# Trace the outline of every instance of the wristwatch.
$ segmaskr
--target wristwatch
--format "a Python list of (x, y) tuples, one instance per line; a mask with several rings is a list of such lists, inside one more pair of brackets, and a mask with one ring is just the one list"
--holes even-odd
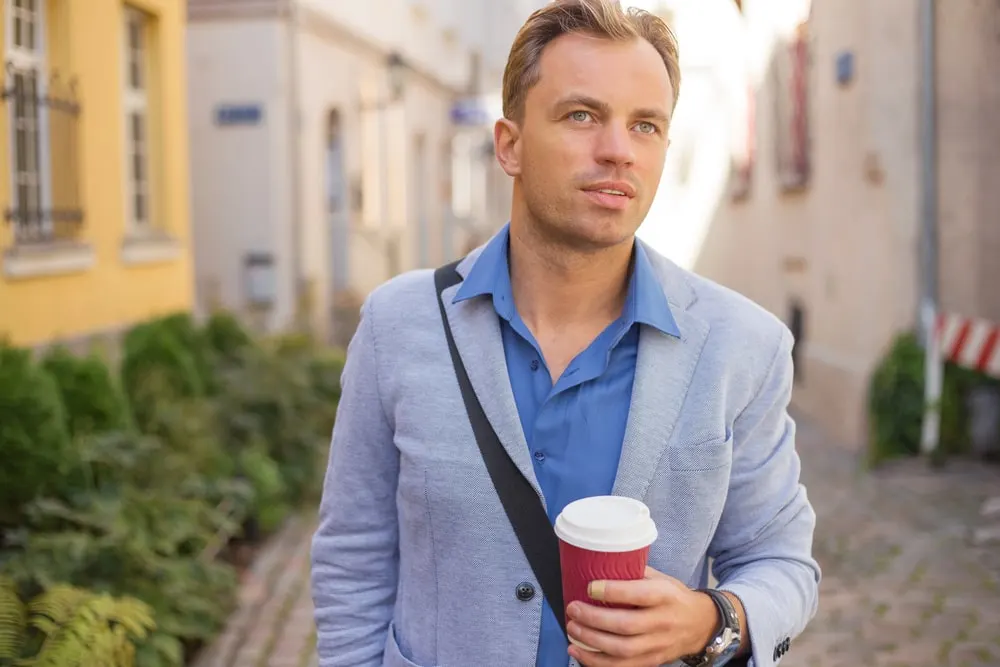
[(702, 593), (707, 594), (714, 602), (719, 612), (720, 623), (717, 631), (706, 647), (701, 653), (680, 658), (688, 667), (721, 667), (731, 660), (738, 651), (741, 643), (741, 639), (739, 617), (733, 604), (723, 593), (713, 589), (697, 589)]

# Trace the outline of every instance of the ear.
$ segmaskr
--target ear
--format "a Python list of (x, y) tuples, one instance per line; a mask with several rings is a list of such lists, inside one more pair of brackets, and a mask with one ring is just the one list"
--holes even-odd
[(521, 169), (520, 163), (521, 133), (519, 126), (513, 121), (506, 118), (502, 118), (496, 121), (494, 129), (494, 152), (501, 167), (508, 176), (515, 177), (520, 175)]

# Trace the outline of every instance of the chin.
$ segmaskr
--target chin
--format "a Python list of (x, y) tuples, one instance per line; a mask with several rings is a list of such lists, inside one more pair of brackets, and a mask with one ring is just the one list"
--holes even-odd
[(579, 246), (594, 250), (600, 250), (613, 247), (631, 241), (638, 226), (633, 224), (622, 216), (601, 216), (580, 222), (572, 223), (566, 229), (566, 235), (574, 239)]
[(583, 251), (594, 251), (607, 249), (631, 241), (641, 222), (635, 215), (640, 211), (628, 209), (621, 211), (601, 209), (591, 206), (572, 205), (564, 207), (529, 207), (529, 217), (543, 237), (547, 237), (555, 243)]

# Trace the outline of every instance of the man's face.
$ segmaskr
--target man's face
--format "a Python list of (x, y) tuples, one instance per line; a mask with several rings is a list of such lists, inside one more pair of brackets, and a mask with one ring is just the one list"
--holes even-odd
[(514, 196), (522, 198), (531, 222), (545, 235), (588, 251), (605, 248), (630, 240), (649, 211), (661, 177), (668, 142), (667, 129), (674, 94), (665, 65), (655, 48), (644, 40), (620, 42), (569, 33), (549, 42), (540, 59), (540, 79), (527, 93), (520, 125), (501, 120), (497, 128), (498, 155), (505, 170), (518, 181)]

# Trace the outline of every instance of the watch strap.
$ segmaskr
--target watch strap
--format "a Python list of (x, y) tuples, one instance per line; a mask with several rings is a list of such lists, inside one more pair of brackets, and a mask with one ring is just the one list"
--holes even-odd
[(698, 591), (709, 596), (716, 606), (719, 616), (719, 623), (718, 628), (709, 643), (701, 653), (695, 655), (683, 657), (682, 661), (690, 667), (718, 667), (725, 664), (735, 651), (733, 644), (738, 648), (741, 641), (739, 616), (734, 605), (730, 599), (720, 591), (713, 589), (698, 589)]

